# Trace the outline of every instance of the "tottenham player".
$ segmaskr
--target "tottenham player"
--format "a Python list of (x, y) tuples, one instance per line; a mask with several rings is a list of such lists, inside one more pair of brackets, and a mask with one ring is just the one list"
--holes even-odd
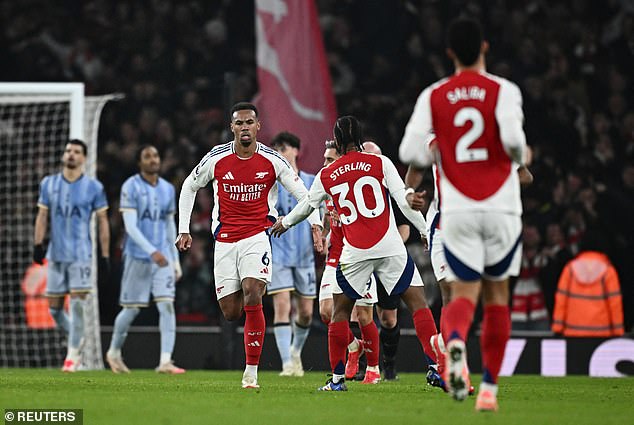
[[(272, 295), (274, 311), (274, 335), (282, 363), (282, 371), (279, 376), (303, 376), (304, 372), (301, 357), (302, 350), (310, 330), (313, 313), (313, 304), (317, 293), (316, 284), (314, 252), (311, 227), (309, 223), (304, 221), (282, 237), (271, 240), (273, 270), (271, 282), (267, 287), (267, 294)], [(285, 158), (306, 187), (311, 186), (315, 176), (299, 170), (297, 163), (301, 143), (297, 136), (288, 132), (280, 132), (271, 141), (271, 146)], [(291, 211), (298, 202), (281, 184), (277, 182), (278, 196), (276, 210), (283, 215)], [(291, 316), (293, 300), (295, 305), (296, 316), (294, 321)]]
[(400, 294), (412, 312), (417, 335), (427, 355), (435, 361), (428, 339), (436, 332), (435, 322), (425, 300), (422, 280), (398, 233), (387, 195), (388, 191), (419, 231), (424, 232), (425, 220), (421, 213), (411, 209), (407, 202), (407, 196), (422, 196), (407, 190), (392, 162), (385, 157), (361, 152), (362, 135), (359, 122), (353, 117), (345, 116), (338, 119), (334, 129), (335, 139), (341, 158), (319, 172), (306, 199), (297, 206), (290, 214), (276, 222), (271, 231), (272, 236), (278, 236), (305, 218), (330, 196), (342, 223), (345, 240), (337, 271), (337, 286), (333, 288), (334, 311), (329, 328), (329, 353), (333, 376), (321, 390), (330, 391), (346, 391), (344, 375), (346, 348), (348, 344), (349, 327), (348, 323), (355, 301), (364, 297), (368, 290), (367, 284), (373, 271), (390, 294)]
[[(358, 340), (351, 331), (348, 335), (348, 357), (345, 368), (345, 379), (353, 379), (359, 370), (359, 357), (365, 353), (367, 360), (367, 366), (362, 383), (367, 384), (376, 384), (380, 382), (379, 359), (379, 338), (378, 329), (373, 319), (373, 306), (378, 301), (376, 281), (372, 275), (368, 283), (369, 289), (367, 293), (363, 298), (356, 300), (352, 316), (356, 316), (361, 332), (362, 339)], [(322, 321), (328, 325), (331, 321), (333, 308), (333, 288), (337, 286), (336, 271), (344, 243), (342, 226), (331, 199), (326, 199), (326, 205), (328, 213), (324, 218), (324, 228), (327, 232), (329, 242), (327, 259), (320, 286), (319, 299), (320, 314)], [(327, 141), (324, 154), (324, 166), (328, 166), (340, 157), (335, 141)]]
[(159, 313), (159, 325), (161, 340), (160, 361), (156, 371), (160, 373), (173, 374), (183, 374), (185, 370), (174, 365), (171, 357), (175, 343), (176, 329), (176, 319), (174, 307), (175, 282), (179, 280), (182, 274), (178, 253), (172, 242), (177, 237), (174, 218), (175, 208), (175, 190), (173, 185), (159, 176), (161, 163), (158, 151), (154, 146), (146, 145), (139, 148), (136, 157), (140, 172), (127, 179), (121, 189), (120, 209), (122, 213), (126, 234), (123, 252), (124, 258), (124, 269), (121, 283), (120, 302), (122, 308), (115, 320), (112, 338), (106, 359), (113, 373), (130, 373), (122, 359), (121, 349), (125, 341), (128, 330), (141, 308), (149, 305), (151, 295)]
[[(192, 209), (197, 191), (211, 182), (214, 193), (211, 230), (215, 239), (214, 256), (214, 274), (217, 298), (226, 320), (238, 320), (245, 311), (244, 342), (246, 357), (246, 365), (242, 381), (242, 388), (258, 388), (257, 373), (265, 331), (265, 321), (262, 309), (262, 298), (267, 284), (271, 279), (271, 248), (266, 231), (276, 219), (277, 180), (297, 199), (301, 201), (307, 194), (307, 190), (288, 162), (277, 152), (256, 141), (256, 136), (260, 126), (256, 107), (251, 103), (239, 102), (231, 108), (231, 129), (235, 140), (215, 147), (204, 157), (184, 182), (179, 201), (179, 235), (175, 245), (183, 252), (191, 247), (192, 239), (189, 230)], [(316, 212), (308, 219), (312, 226), (315, 250), (322, 251), (320, 215)]]
[[(513, 162), (523, 165), (531, 161), (522, 127), (523, 118), (521, 93), (516, 85), (502, 78), (486, 73), (484, 57), (489, 45), (483, 40), (481, 26), (473, 20), (461, 18), (450, 24), (448, 53), (456, 68), (455, 74), (428, 87), (420, 94), (399, 150), (401, 160), (419, 167), (430, 166), (438, 156), (444, 250), (451, 280), (451, 302), (445, 307), (442, 331), (449, 355), (445, 375), (450, 392), (456, 400), (465, 400), (470, 384), (466, 360), (465, 340), (481, 290), (484, 307), (481, 341), (483, 365), (483, 379), (476, 402), (476, 410), (497, 410), (497, 379), (510, 331), (510, 320), (508, 306), (508, 278), (511, 262), (517, 251), (521, 235), (521, 204), (518, 175), (514, 169)], [(433, 131), (436, 140), (430, 149), (424, 142)]]
[[(73, 139), (66, 144), (62, 158), (62, 173), (47, 176), (41, 181), (34, 235), (34, 261), (42, 265), (45, 255), (49, 261), (47, 271), (47, 294), (51, 314), (59, 328), (63, 329), (68, 335), (67, 355), (62, 370), (66, 372), (75, 372), (80, 361), (80, 344), (84, 331), (84, 307), (86, 296), (92, 289), (91, 276), (93, 272), (92, 265), (92, 245), (90, 237), (90, 221), (92, 212), (96, 211), (99, 227), (99, 238), (102, 255), (105, 259), (105, 265), (109, 260), (109, 248), (110, 236), (107, 212), (108, 206), (104, 189), (100, 182), (83, 174), (83, 166), (86, 159), (87, 145), (81, 140)], [(64, 310), (64, 298), (70, 291), (70, 321)], [(51, 221), (50, 240), (47, 251), (43, 243), (47, 231), (49, 216)]]

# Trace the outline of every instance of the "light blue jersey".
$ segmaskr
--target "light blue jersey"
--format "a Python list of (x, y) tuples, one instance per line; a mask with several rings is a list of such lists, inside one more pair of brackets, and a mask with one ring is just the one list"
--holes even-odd
[(107, 209), (108, 205), (103, 186), (99, 181), (82, 174), (76, 181), (70, 182), (63, 177), (62, 173), (52, 175), (47, 176), (41, 181), (38, 206), (49, 209), (50, 223), (50, 240), (47, 255), (48, 259), (55, 262), (73, 262), (90, 260), (92, 256), (92, 244), (90, 236), (90, 220), (92, 212)]
[[(168, 237), (167, 233), (168, 225), (167, 220), (172, 220), (175, 212), (175, 190), (173, 185), (160, 177), (156, 186), (152, 185), (139, 174), (135, 174), (126, 180), (121, 188), (120, 209), (123, 213), (127, 210), (135, 210), (137, 214), (137, 226), (141, 233), (156, 249), (165, 255), (171, 257), (171, 244), (168, 244)], [(146, 252), (130, 237), (126, 235), (123, 252), (125, 256), (137, 259), (150, 260), (150, 254)]]
[[(280, 237), (271, 239), (273, 263), (289, 267), (314, 267), (314, 253), (311, 226), (306, 219), (290, 229)], [(278, 200), (276, 206), (277, 211), (281, 215), (287, 215), (297, 205), (297, 201), (278, 181)], [(310, 188), (315, 178), (314, 175), (300, 171), (299, 176), (307, 188)]]

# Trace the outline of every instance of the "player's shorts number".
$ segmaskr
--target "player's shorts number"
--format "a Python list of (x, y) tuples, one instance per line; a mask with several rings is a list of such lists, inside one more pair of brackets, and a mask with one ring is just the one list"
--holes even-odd
[[(382, 190), (380, 182), (374, 177), (370, 176), (363, 176), (354, 183), (352, 194), (354, 198), (354, 202), (346, 198), (350, 191), (350, 187), (349, 183), (343, 183), (332, 187), (331, 191), (333, 195), (338, 195), (338, 202), (341, 208), (345, 208), (349, 210), (350, 214), (340, 214), (340, 219), (343, 224), (351, 224), (357, 220), (359, 214), (367, 218), (372, 218), (380, 216), (385, 209), (385, 201), (382, 195)], [(371, 193), (373, 194), (375, 207), (371, 209), (367, 206), (364, 196), (363, 191), (364, 186), (368, 186), (372, 189)]]
[(463, 127), (467, 122), (471, 122), (472, 126), (458, 141), (456, 145), (456, 161), (459, 163), (480, 161), (484, 161), (488, 159), (488, 152), (486, 148), (468, 148), (482, 135), (484, 128), (484, 120), (479, 110), (472, 107), (464, 107), (459, 110), (455, 116), (453, 124), (457, 127)]

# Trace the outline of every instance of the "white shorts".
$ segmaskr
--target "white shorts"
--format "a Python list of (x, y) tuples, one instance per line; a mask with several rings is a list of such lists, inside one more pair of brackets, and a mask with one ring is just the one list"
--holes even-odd
[(161, 267), (151, 260), (136, 259), (129, 256), (124, 257), (124, 267), (121, 282), (121, 289), (119, 302), (121, 306), (134, 307), (147, 307), (150, 303), (150, 294), (155, 302), (164, 301), (173, 301), (175, 297), (175, 275), (173, 263), (170, 260), (167, 266)]
[(246, 278), (255, 278), (266, 283), (270, 282), (272, 270), (271, 255), (271, 246), (267, 235), (263, 232), (236, 242), (215, 242), (214, 257), (214, 273), (216, 293), (218, 299), (242, 290), (241, 281)]
[[(328, 299), (332, 299), (333, 288), (338, 287), (336, 275), (336, 268), (326, 264), (322, 278), (319, 293), (319, 302)], [(357, 300), (355, 305), (360, 306), (372, 306), (378, 301), (377, 290), (377, 283), (374, 275), (371, 275), (368, 283), (369, 287), (369, 291), (365, 294), (363, 298)]]
[(444, 214), (442, 218), (443, 228), (443, 242), (449, 272), (447, 278), (451, 280), (474, 281), (483, 278), (494, 280), (505, 280), (511, 272), (511, 264), (520, 248), (522, 224), (520, 216), (497, 212), (471, 211)]
[(286, 291), (295, 291), (296, 294), (304, 298), (314, 299), (317, 293), (316, 286), (315, 266), (305, 267), (288, 267), (278, 264), (273, 263), (273, 272), (270, 283), (267, 288), (267, 294), (272, 295)]
[(340, 263), (337, 269), (336, 278), (338, 285), (333, 287), (332, 293), (343, 293), (351, 299), (359, 299), (364, 298), (369, 291), (368, 284), (370, 277), (374, 272), (384, 287), (388, 295), (401, 294), (407, 290), (410, 286), (423, 286), (423, 281), (414, 262), (406, 252), (402, 254), (348, 264), (344, 264)]
[(87, 261), (65, 262), (61, 262), (49, 261), (47, 268), (47, 278), (46, 295), (52, 297), (61, 297), (69, 293), (88, 293), (92, 291), (92, 283), (91, 279), (92, 267), (92, 260)]
[(444, 279), (448, 282), (447, 278), (448, 268), (447, 262), (445, 256), (441, 230), (436, 228), (437, 229), (433, 229), (428, 240), (429, 244), (430, 257), (433, 271), (436, 279), (439, 282)]

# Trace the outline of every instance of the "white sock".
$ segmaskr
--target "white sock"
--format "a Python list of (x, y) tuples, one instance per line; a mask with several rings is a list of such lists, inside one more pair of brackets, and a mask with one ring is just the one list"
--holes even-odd
[(246, 365), (245, 371), (245, 375), (246, 374), (257, 377), (258, 369), (258, 365)]
[(488, 391), (492, 392), (494, 396), (497, 396), (498, 389), (498, 385), (484, 382), (482, 382), (479, 387), (479, 392)]
[(378, 373), (380, 372), (378, 364), (377, 366), (367, 366), (366, 369), (366, 374), (368, 370), (369, 371), (373, 372)]
[(164, 364), (171, 362), (171, 353), (164, 353), (162, 352), (160, 356), (160, 363), (161, 365)]
[(67, 358), (71, 359), (74, 361), (75, 361), (79, 360), (79, 356), (80, 352), (79, 353), (79, 348), (75, 348), (69, 347), (67, 353)]
[(355, 337), (353, 341), (348, 345), (348, 351), (351, 352), (355, 352), (359, 350), (359, 342), (357, 338)]
[(345, 375), (341, 374), (334, 374), (333, 372), (332, 381), (334, 384), (338, 383), (342, 380), (344, 379)]
[(121, 357), (121, 349), (116, 349), (110, 348), (107, 353), (108, 356), (112, 357), (117, 358)]

